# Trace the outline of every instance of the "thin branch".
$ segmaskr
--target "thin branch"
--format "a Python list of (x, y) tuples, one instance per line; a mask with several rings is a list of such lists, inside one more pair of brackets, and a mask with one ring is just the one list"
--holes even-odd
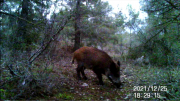
[(153, 9), (151, 8), (153, 7), (149, 7), (149, 8), (144, 10), (144, 11), (152, 13), (163, 11), (164, 9), (168, 9), (170, 7), (166, 6), (164, 7)]
[(63, 23), (59, 29), (57, 31), (50, 39), (50, 40), (41, 46), (29, 59), (30, 64), (31, 63), (38, 57), (43, 53), (43, 51), (47, 49), (50, 44), (60, 32), (61, 31), (62, 31), (67, 23), (71, 17), (71, 15), (67, 17), (66, 16), (67, 20), (66, 18)]
[(18, 18), (19, 19), (23, 20), (33, 25), (37, 25), (21, 17), (8, 13), (0, 11), (0, 14), (4, 14), (7, 15)]
[(160, 30), (153, 36), (146, 41), (143, 46), (145, 45), (154, 38), (161, 32), (162, 32), (164, 28), (163, 28)]
[(14, 72), (12, 68), (13, 68), (12, 64), (6, 66), (8, 67), (10, 73), (14, 78), (14, 76), (21, 77), (19, 75)]
[(170, 11), (174, 9), (172, 8), (169, 9), (159, 14), (160, 15), (162, 15), (169, 12)]
[(179, 6), (174, 5), (171, 1), (166, 0), (164, 0), (172, 6), (170, 7), (172, 7), (177, 10), (180, 10), (178, 7)]
[(165, 22), (162, 23), (155, 26), (154, 27), (154, 28), (163, 26), (164, 25), (174, 21), (175, 20), (179, 21), (177, 19), (179, 16), (180, 18), (180, 12), (178, 15)]

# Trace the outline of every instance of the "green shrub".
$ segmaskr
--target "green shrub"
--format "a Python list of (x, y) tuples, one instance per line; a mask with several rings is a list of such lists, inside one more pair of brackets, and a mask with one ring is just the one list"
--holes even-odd
[[(167, 68), (163, 67), (164, 68), (160, 67), (151, 67), (153, 66), (145, 67), (139, 67), (137, 65), (133, 71), (134, 76), (135, 74), (136, 80), (135, 85), (152, 86), (167, 86), (167, 91), (163, 92), (159, 92), (162, 97), (163, 98), (171, 100), (176, 100), (180, 99), (179, 93), (180, 91), (180, 78), (179, 80), (180, 76), (180, 71), (179, 67), (165, 67)], [(152, 98), (155, 99), (157, 98)]]
[(73, 96), (69, 94), (64, 93), (60, 93), (56, 95), (57, 98), (67, 100), (72, 100), (73, 98)]

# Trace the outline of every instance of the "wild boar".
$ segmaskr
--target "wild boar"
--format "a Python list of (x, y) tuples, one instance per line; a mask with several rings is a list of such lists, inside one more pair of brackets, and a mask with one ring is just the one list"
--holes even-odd
[(82, 76), (86, 81), (87, 78), (84, 72), (85, 68), (90, 69), (97, 75), (97, 77), (99, 80), (100, 85), (104, 85), (102, 78), (102, 74), (106, 75), (111, 82), (116, 86), (119, 88), (121, 84), (120, 77), (120, 63), (118, 60), (117, 64), (115, 63), (114, 62), (109, 55), (105, 52), (96, 48), (90, 47), (83, 47), (75, 51), (73, 55), (72, 63), (73, 65), (75, 59), (77, 62), (77, 66), (76, 70), (77, 72), (77, 76), (79, 80), (81, 79), (80, 72)]

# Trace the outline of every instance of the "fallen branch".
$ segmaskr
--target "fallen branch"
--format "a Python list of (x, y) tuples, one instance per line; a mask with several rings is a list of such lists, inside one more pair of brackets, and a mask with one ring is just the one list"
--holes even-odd
[(12, 64), (6, 66), (8, 67), (10, 73), (14, 78), (14, 76), (21, 77), (19, 75), (14, 72), (12, 68), (13, 68)]

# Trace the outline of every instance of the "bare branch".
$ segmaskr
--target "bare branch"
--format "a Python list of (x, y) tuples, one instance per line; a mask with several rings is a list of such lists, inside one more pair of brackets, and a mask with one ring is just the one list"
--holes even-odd
[(170, 0), (164, 0), (172, 6), (170, 7), (172, 7), (177, 10), (180, 10), (177, 5), (175, 5), (170, 1), (172, 0), (168, 1)]
[(29, 59), (30, 64), (31, 63), (38, 57), (43, 53), (43, 51), (47, 49), (50, 44), (53, 40), (54, 38), (55, 40), (55, 38), (60, 32), (61, 31), (62, 31), (67, 23), (71, 17), (73, 15), (70, 15), (67, 17), (66, 18), (64, 21), (64, 23), (63, 21), (61, 26), (57, 31), (50, 39), (50, 40), (41, 46)]
[(21, 77), (15, 73), (12, 68), (13, 68), (12, 64), (6, 66), (8, 67), (10, 73), (13, 77), (16, 76)]
[(21, 17), (8, 13), (0, 11), (0, 14), (4, 14), (7, 15), (18, 18), (19, 19), (23, 20), (33, 25), (37, 25)]

